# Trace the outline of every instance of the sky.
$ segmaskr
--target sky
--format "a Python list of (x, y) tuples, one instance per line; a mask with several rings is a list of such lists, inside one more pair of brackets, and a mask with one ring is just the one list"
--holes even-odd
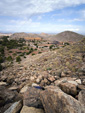
[(0, 32), (22, 32), (39, 33), (43, 32), (48, 33), (58, 33), (64, 31), (68, 31), (66, 30), (72, 31), (83, 34), (85, 34), (85, 0), (0, 0)]

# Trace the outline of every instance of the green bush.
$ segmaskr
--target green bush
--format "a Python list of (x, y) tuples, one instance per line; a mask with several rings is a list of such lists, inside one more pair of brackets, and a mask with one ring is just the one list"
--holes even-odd
[(34, 53), (31, 55), (36, 55)]
[(47, 70), (52, 70), (52, 68), (50, 67), (48, 67)]
[(51, 49), (55, 46), (53, 45), (52, 45), (48, 48)]
[(34, 51), (32, 47), (29, 51), (29, 52), (26, 53), (26, 55), (28, 55)]
[(26, 58), (26, 56), (23, 57)]
[(5, 59), (10, 62), (13, 60), (11, 56), (9, 56)]
[(12, 51), (9, 51), (9, 53), (12, 53)]
[(16, 58), (16, 62), (20, 62), (21, 60), (20, 56), (17, 56)]
[(38, 54), (41, 54), (43, 52), (38, 52)]

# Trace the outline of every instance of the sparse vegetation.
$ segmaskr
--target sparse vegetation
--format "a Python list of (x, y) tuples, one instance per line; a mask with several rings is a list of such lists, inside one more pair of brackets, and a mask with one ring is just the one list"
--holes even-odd
[(21, 60), (20, 56), (16, 57), (16, 62), (20, 62)]
[(11, 56), (9, 56), (5, 59), (10, 62), (14, 60), (13, 59)]

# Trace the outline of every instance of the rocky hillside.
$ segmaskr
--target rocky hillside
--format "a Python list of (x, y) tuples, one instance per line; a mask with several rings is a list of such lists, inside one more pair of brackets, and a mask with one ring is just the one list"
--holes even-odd
[(54, 37), (52, 37), (49, 39), (54, 40), (62, 42), (66, 42), (70, 41), (73, 42), (77, 42), (81, 40), (84, 36), (74, 32), (70, 31), (64, 31), (66, 32), (62, 32), (58, 34), (53, 36)]
[(29, 39), (32, 38), (43, 38), (37, 34), (27, 33), (21, 32), (23, 33), (15, 33), (8, 38), (13, 39), (27, 38)]
[(21, 32), (23, 33), (15, 33), (13, 34), (8, 38), (13, 39), (18, 39), (23, 38), (27, 40), (32, 39), (36, 39), (41, 40), (39, 39), (49, 40), (53, 42), (53, 41), (66, 42), (77, 42), (81, 40), (83, 37), (84, 39), (84, 36), (74, 32), (68, 31), (64, 31), (66, 32), (62, 32), (60, 33), (55, 35), (53, 34), (49, 34), (43, 33), (39, 34), (27, 33)]
[(12, 113), (14, 109), (14, 113), (20, 112), (21, 113), (48, 113), (85, 113), (85, 37), (83, 40), (76, 43), (72, 45), (69, 45), (65, 47), (58, 50), (50, 51), (32, 56), (27, 56), (27, 58), (22, 60), (19, 64), (15, 62), (12, 64), (7, 68), (0, 72), (0, 112), (2, 113), (6, 110), (8, 110), (4, 113)]

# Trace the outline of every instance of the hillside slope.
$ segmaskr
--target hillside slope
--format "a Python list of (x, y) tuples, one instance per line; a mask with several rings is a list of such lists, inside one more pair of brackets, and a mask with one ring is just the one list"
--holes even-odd
[(74, 44), (74, 45), (67, 46), (64, 48), (58, 49), (60, 50), (51, 51), (40, 54), (34, 55), (36, 56), (32, 56), (28, 55), (26, 59), (22, 60), (20, 64), (14, 63), (13, 66), (9, 67), (1, 72), (0, 73), (1, 74), (0, 79), (3, 80), (7, 81), (8, 85), (10, 83), (12, 85), (21, 85), (23, 80), (23, 84), (25, 84), (34, 80), (32, 79), (33, 77), (35, 82), (37, 78), (42, 75), (43, 76), (49, 75), (52, 76), (59, 78), (59, 77), (63, 76), (64, 73), (66, 77), (67, 76), (81, 76), (85, 74), (85, 43), (85, 39), (83, 39), (83, 40), (79, 42)]
[(27, 33), (22, 32), (20, 33), (15, 33), (8, 38), (13, 39), (18, 39), (23, 38), (27, 39), (36, 38), (43, 38), (37, 34)]
[(58, 41), (62, 42), (66, 42), (70, 41), (73, 42), (77, 42), (81, 40), (84, 36), (74, 32), (70, 31), (65, 31), (60, 33), (56, 35), (55, 35), (51, 38), (49, 39)]

